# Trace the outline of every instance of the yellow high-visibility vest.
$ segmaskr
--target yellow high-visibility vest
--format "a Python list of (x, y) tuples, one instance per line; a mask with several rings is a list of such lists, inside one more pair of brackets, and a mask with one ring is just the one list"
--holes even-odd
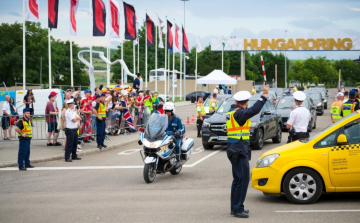
[(204, 106), (200, 103), (199, 102), (196, 106), (196, 108), (199, 106), (200, 107), (200, 117), (199, 115), (198, 110), (196, 109), (196, 113), (198, 118), (206, 116), (206, 112)]
[[(24, 134), (26, 134), (26, 137), (31, 138), (32, 138), (32, 131), (31, 124), (30, 120), (29, 122), (27, 122), (23, 119), (21, 119), (21, 120), (23, 124), (23, 129), (19, 130)], [(23, 135), (19, 134), (17, 135), (20, 137)]]
[(341, 108), (342, 102), (340, 101), (336, 101), (332, 104), (331, 109), (332, 122), (334, 123), (339, 120), (342, 119), (341, 112)]
[(212, 98), (210, 101), (209, 106), (209, 112), (213, 111), (214, 110), (213, 107), (212, 103), (215, 103), (215, 107), (214, 105), (216, 111), (218, 107), (216, 99)]
[(98, 114), (99, 117), (106, 118), (106, 105), (102, 103), (99, 103)]
[(239, 109), (234, 109), (236, 110), (227, 113), (227, 115), (229, 118), (228, 117), (226, 121), (227, 129), (227, 133), (228, 139), (234, 139), (241, 140), (239, 139), (246, 140), (250, 140), (250, 133), (251, 121), (252, 120), (248, 119), (243, 126), (240, 126), (234, 118), (234, 113)]

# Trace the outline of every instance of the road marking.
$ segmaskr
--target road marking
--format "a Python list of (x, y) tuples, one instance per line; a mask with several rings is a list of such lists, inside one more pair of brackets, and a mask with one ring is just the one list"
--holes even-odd
[(335, 212), (333, 213), (340, 212), (360, 212), (360, 208), (359, 210), (300, 210), (284, 211), (275, 211), (278, 213), (320, 213)]
[(204, 148), (203, 147), (199, 147), (199, 148), (194, 149), (192, 153), (190, 154), (196, 154), (200, 153), (204, 151)]
[(131, 149), (118, 153), (118, 155), (130, 155), (134, 153), (138, 152), (142, 149)]
[[(41, 167), (29, 168), (28, 170), (32, 171), (51, 170), (90, 170), (109, 169), (141, 169), (145, 166), (141, 165), (138, 165), (140, 166), (83, 166), (63, 167)], [(182, 167), (190, 168), (194, 167), (212, 156), (223, 150), (221, 149), (218, 150), (213, 152), (190, 165), (185, 165)], [(0, 168), (0, 171), (19, 171), (17, 167), (10, 167), (8, 168)]]

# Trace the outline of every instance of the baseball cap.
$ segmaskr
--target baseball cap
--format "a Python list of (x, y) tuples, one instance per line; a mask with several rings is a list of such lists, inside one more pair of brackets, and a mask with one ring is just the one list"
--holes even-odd
[(108, 89), (107, 88), (103, 88), (102, 91), (104, 93), (108, 91)]
[(101, 97), (104, 97), (107, 96), (103, 93), (102, 95), (101, 93)]
[(67, 89), (66, 92), (69, 92), (70, 90), (71, 89)]
[(92, 92), (88, 89), (84, 90), (84, 93), (88, 93)]
[(351, 97), (355, 97), (356, 93), (353, 89), (351, 91), (350, 89), (349, 96)]
[(25, 112), (30, 112), (30, 108), (24, 108), (23, 110), (23, 114)]
[(86, 103), (89, 101), (87, 99), (83, 99), (81, 102), (81, 104)]
[(59, 94), (54, 91), (53, 91), (49, 93), (51, 94), (49, 95), (56, 95)]
[(345, 95), (341, 92), (339, 92), (338, 94), (337, 92), (337, 97), (340, 96), (341, 96), (341, 97)]

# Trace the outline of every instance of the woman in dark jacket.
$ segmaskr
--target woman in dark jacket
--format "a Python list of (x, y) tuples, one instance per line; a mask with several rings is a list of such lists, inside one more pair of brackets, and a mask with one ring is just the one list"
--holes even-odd
[(14, 138), (16, 137), (11, 134), (11, 131), (14, 125), (17, 120), (19, 115), (16, 111), (15, 103), (13, 98), (10, 98), (10, 106), (11, 116), (12, 114), (10, 121), (9, 132), (9, 136), (10, 138)]

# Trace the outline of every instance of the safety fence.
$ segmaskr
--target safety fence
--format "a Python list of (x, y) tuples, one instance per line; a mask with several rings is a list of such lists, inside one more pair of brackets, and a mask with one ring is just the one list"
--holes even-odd
[[(106, 126), (106, 135), (118, 135), (122, 134), (127, 135), (133, 133), (133, 128), (137, 131), (141, 127), (145, 126), (151, 114), (147, 108), (140, 108), (137, 107), (133, 108), (129, 108), (129, 113), (126, 113), (122, 111), (109, 111), (106, 113), (107, 117), (105, 122)], [(37, 115), (35, 116), (30, 116), (32, 125), (31, 127), (32, 131), (32, 140), (49, 140), (53, 141), (54, 139), (58, 140), (65, 139), (65, 131), (58, 129), (60, 118), (58, 115)], [(88, 141), (95, 138), (97, 130), (96, 118), (94, 114), (85, 114), (79, 113), (82, 120), (78, 122), (78, 138), (82, 141)], [(21, 116), (13, 115), (11, 116), (0, 116), (0, 123), (2, 130), (0, 133), (0, 142), (5, 141), (18, 141), (18, 134), (15, 130), (16, 123), (24, 117)], [(129, 114), (132, 120), (132, 125), (130, 124)], [(11, 140), (4, 140), (8, 138)]]

